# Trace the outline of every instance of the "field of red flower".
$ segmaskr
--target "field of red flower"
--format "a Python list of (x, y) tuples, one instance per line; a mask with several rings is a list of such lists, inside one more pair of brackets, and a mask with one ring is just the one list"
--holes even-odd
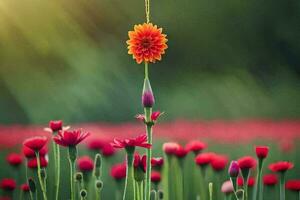
[[(208, 184), (213, 182), (213, 199), (233, 199), (231, 182), (226, 182), (230, 177), (230, 173), (238, 175), (237, 182), (237, 188), (244, 188), (243, 179), (238, 169), (251, 169), (251, 174), (248, 180), (248, 199), (254, 199), (256, 188), (260, 188), (257, 184), (258, 166), (259, 158), (264, 158), (264, 164), (262, 168), (262, 180), (264, 199), (279, 199), (280, 174), (275, 173), (279, 171), (289, 169), (286, 173), (287, 185), (286, 199), (294, 199), (298, 197), (300, 170), (299, 147), (300, 126), (298, 121), (283, 121), (250, 120), (246, 121), (224, 121), (198, 122), (180, 121), (163, 123), (155, 128), (152, 165), (153, 171), (151, 177), (153, 189), (163, 193), (164, 199), (196, 199), (205, 194), (201, 199), (209, 199)], [(112, 146), (121, 148), (130, 145), (148, 147), (144, 140), (125, 141), (119, 140), (118, 143), (112, 144), (114, 138), (131, 138), (143, 133), (143, 127), (139, 124), (95, 124), (79, 124), (71, 127), (78, 131), (80, 126), (91, 134), (80, 139), (81, 132), (73, 133), (78, 136), (78, 141), (72, 139), (72, 134), (64, 135), (70, 143), (64, 141), (62, 137), (53, 138), (56, 143), (65, 146), (80, 143), (76, 163), (76, 175), (74, 182), (75, 198), (79, 198), (81, 192), (86, 192), (88, 199), (96, 199), (97, 192), (93, 185), (97, 183), (101, 187), (100, 194), (103, 199), (121, 199), (126, 173), (126, 166), (123, 152)], [(30, 199), (30, 189), (26, 182), (26, 174), (33, 179), (37, 189), (37, 199), (43, 199), (39, 178), (36, 174), (38, 164), (35, 153), (26, 146), (26, 139), (37, 136), (47, 136), (36, 143), (39, 150), (41, 174), (48, 172), (44, 182), (48, 199), (55, 199), (55, 184), (51, 184), (55, 180), (55, 175), (57, 171), (51, 143), (51, 129), (45, 129), (41, 126), (29, 126), (15, 125), (13, 126), (1, 126), (2, 139), (0, 143), (1, 169), (0, 176), (1, 180), (2, 196), (8, 196), (14, 199)], [(68, 199), (70, 194), (69, 187), (70, 181), (67, 177), (70, 172), (68, 165), (68, 149), (60, 148), (61, 173), (59, 199)], [(146, 170), (146, 156), (141, 157), (134, 155), (134, 178), (143, 180)], [(100, 176), (95, 178), (96, 165), (94, 160), (96, 153), (100, 153), (102, 158)], [(237, 160), (236, 171), (233, 165), (229, 166), (231, 160)], [(84, 185), (78, 183), (77, 176), (82, 176)], [(258, 145), (269, 146), (264, 149), (254, 148)], [(291, 163), (275, 163), (283, 160)], [(171, 140), (171, 143), (163, 143)]]

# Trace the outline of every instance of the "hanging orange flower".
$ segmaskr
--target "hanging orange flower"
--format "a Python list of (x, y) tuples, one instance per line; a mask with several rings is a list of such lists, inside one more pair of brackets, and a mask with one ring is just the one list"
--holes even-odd
[(166, 35), (162, 33), (162, 28), (159, 28), (151, 23), (145, 23), (143, 24), (135, 25), (134, 27), (134, 31), (130, 31), (128, 32), (129, 38), (129, 40), (127, 40), (128, 48), (128, 54), (132, 54), (134, 59), (136, 59), (136, 62), (139, 64), (143, 62), (148, 62), (155, 63), (157, 59), (158, 60), (161, 60), (161, 55), (165, 53), (165, 49), (168, 47), (166, 43), (167, 41)]

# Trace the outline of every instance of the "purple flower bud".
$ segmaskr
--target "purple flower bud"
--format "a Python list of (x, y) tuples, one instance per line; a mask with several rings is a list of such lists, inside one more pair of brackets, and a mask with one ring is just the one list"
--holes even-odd
[(231, 164), (230, 164), (228, 172), (230, 177), (237, 177), (239, 174), (239, 169), (240, 169), (237, 161), (231, 161)]
[(153, 93), (151, 87), (149, 79), (145, 79), (144, 81), (144, 85), (142, 97), (142, 105), (145, 107), (152, 107), (154, 105), (155, 101)]

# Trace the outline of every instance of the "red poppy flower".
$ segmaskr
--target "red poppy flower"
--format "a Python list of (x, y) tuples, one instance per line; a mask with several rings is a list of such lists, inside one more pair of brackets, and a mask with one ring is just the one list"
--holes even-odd
[(184, 158), (188, 153), (188, 151), (180, 145), (178, 145), (180, 146), (176, 149), (175, 154), (177, 158)]
[(78, 158), (77, 162), (77, 166), (79, 170), (85, 172), (92, 171), (94, 167), (94, 164), (92, 159), (88, 156), (83, 156), (79, 158)]
[(237, 177), (239, 174), (240, 169), (237, 161), (231, 161), (228, 171), (229, 176), (232, 177)]
[[(33, 169), (37, 168), (37, 158), (35, 157), (36, 158), (32, 158), (28, 160), (27, 167)], [(41, 156), (39, 160), (40, 160), (40, 164), (41, 168), (46, 167), (47, 167), (48, 163), (48, 161), (45, 156)]]
[(218, 155), (214, 156), (211, 162), (210, 163), (210, 164), (213, 169), (213, 170), (217, 171), (221, 171), (224, 170), (228, 162), (228, 158), (225, 156), (221, 155)]
[(25, 146), (36, 152), (41, 150), (45, 145), (47, 142), (47, 137), (43, 136), (34, 136), (36, 137), (29, 138), (24, 141), (23, 144)]
[(286, 182), (286, 186), (285, 184), (286, 189), (294, 191), (300, 192), (300, 180), (290, 180)]
[(158, 183), (161, 181), (161, 174), (160, 173), (156, 171), (152, 171), (151, 174), (151, 180), (152, 182), (157, 184)]
[(186, 150), (190, 152), (191, 151), (195, 152), (193, 153), (198, 153), (207, 147), (208, 146), (204, 143), (200, 141), (198, 141), (194, 140), (196, 141), (190, 141), (190, 142), (186, 144)]
[(255, 147), (257, 157), (262, 159), (267, 157), (269, 151), (269, 147), (267, 146), (256, 146), (256, 149)]
[(26, 184), (22, 184), (20, 187), (20, 189), (24, 192), (29, 192), (30, 189), (28, 184), (24, 183)]
[(280, 162), (270, 164), (269, 167), (270, 170), (274, 172), (284, 172), (288, 170), (293, 168), (294, 166), (294, 164), (290, 162), (282, 161), (278, 161)]
[(106, 143), (106, 145), (105, 143), (101, 150), (102, 154), (104, 157), (108, 157), (114, 155), (116, 151), (110, 143)]
[(155, 157), (151, 158), (151, 163), (152, 167), (161, 167), (163, 165), (164, 161), (162, 157), (153, 158)]
[(23, 159), (21, 155), (14, 153), (10, 153), (12, 154), (9, 154), (6, 158), (7, 161), (10, 165), (15, 166), (19, 166), (22, 162)]
[(49, 127), (53, 132), (57, 131), (62, 130), (63, 122), (60, 120), (56, 120), (58, 121), (50, 121), (49, 123)]
[[(247, 183), (248, 187), (253, 187), (255, 183), (255, 179), (253, 177), (249, 177), (248, 181), (248, 185)], [(243, 186), (244, 184), (244, 182), (242, 177), (238, 177), (237, 182), (238, 186)]]
[[(151, 116), (151, 121), (155, 121), (153, 122), (157, 121), (160, 116), (164, 114), (164, 112), (156, 111), (152, 113)], [(135, 116), (135, 118), (143, 122), (145, 122), (145, 116), (143, 114), (139, 114)]]
[(267, 174), (263, 176), (263, 184), (265, 185), (272, 186), (277, 184), (278, 183), (278, 179), (276, 175), (274, 174)]
[(224, 182), (221, 187), (221, 191), (225, 194), (229, 194), (234, 192), (234, 189), (231, 181), (229, 180), (228, 180)]
[(162, 28), (159, 28), (151, 23), (146, 23), (142, 24), (136, 25), (134, 27), (134, 31), (130, 31), (128, 32), (129, 40), (127, 40), (128, 48), (128, 54), (132, 54), (137, 63), (139, 64), (143, 62), (149, 62), (154, 63), (158, 60), (161, 60), (161, 56), (165, 53), (165, 49), (167, 49), (167, 46), (166, 41), (167, 43), (166, 35), (162, 33)]
[(211, 163), (211, 162), (214, 158), (216, 155), (217, 154), (210, 152), (206, 152), (208, 153), (202, 153), (196, 156), (195, 159), (195, 163), (200, 166), (205, 166)]
[(105, 143), (105, 142), (104, 140), (99, 138), (95, 138), (95, 139), (90, 140), (87, 145), (88, 149), (93, 150), (101, 150)]
[(146, 155), (143, 155), (141, 158), (140, 155), (136, 153), (134, 156), (134, 166), (135, 168), (139, 168), (143, 170), (144, 174), (146, 171), (146, 166), (147, 168), (146, 159), (147, 159)]
[(91, 134), (87, 132), (82, 132), (82, 130), (80, 129), (77, 130), (69, 131), (67, 130), (63, 131), (59, 131), (59, 133), (55, 136), (53, 138), (54, 142), (55, 142), (60, 145), (66, 147), (71, 146), (75, 146), (79, 144), (81, 142), (87, 137)]
[(254, 168), (256, 165), (256, 161), (253, 157), (249, 156), (245, 156), (245, 157), (240, 158), (238, 161), (239, 166), (241, 170), (246, 169)]
[(116, 164), (111, 167), (111, 171), (110, 174), (114, 179), (119, 180), (124, 179), (126, 176), (126, 164), (124, 163), (118, 163), (120, 164)]
[[(23, 154), (24, 154), (26, 158), (34, 158), (36, 156), (34, 151), (29, 148), (25, 146), (23, 146)], [(40, 156), (45, 156), (48, 152), (47, 146), (44, 146), (44, 148), (43, 146), (41, 150), (40, 148), (39, 155)]]
[(135, 138), (121, 140), (117, 139), (114, 139), (114, 141), (111, 145), (116, 148), (120, 148), (133, 147), (137, 146), (145, 148), (151, 148), (151, 144), (147, 143), (147, 136), (145, 135), (141, 135)]
[(14, 179), (8, 178), (3, 178), (0, 183), (0, 188), (6, 191), (13, 191), (16, 187), (16, 183)]
[(164, 143), (163, 146), (163, 150), (166, 154), (171, 155), (175, 155), (177, 150), (180, 146), (178, 143), (172, 142), (166, 142), (168, 143)]

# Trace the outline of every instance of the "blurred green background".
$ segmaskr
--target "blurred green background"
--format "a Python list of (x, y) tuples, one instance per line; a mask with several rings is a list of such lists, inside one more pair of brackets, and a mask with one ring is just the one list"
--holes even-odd
[[(162, 61), (150, 67), (151, 80), (157, 102), (156, 107), (167, 112), (167, 121), (176, 118), (199, 119), (281, 118), (300, 118), (300, 82), (299, 78), (300, 68), (300, 0), (226, 0), (151, 0), (151, 20), (163, 28), (169, 39), (169, 48)], [(68, 122), (107, 121), (130, 121), (135, 114), (142, 111), (140, 100), (143, 78), (143, 65), (137, 65), (127, 53), (126, 45), (127, 33), (135, 24), (144, 22), (144, 0), (0, 0), (0, 123), (46, 123), (51, 119), (63, 119)]]

